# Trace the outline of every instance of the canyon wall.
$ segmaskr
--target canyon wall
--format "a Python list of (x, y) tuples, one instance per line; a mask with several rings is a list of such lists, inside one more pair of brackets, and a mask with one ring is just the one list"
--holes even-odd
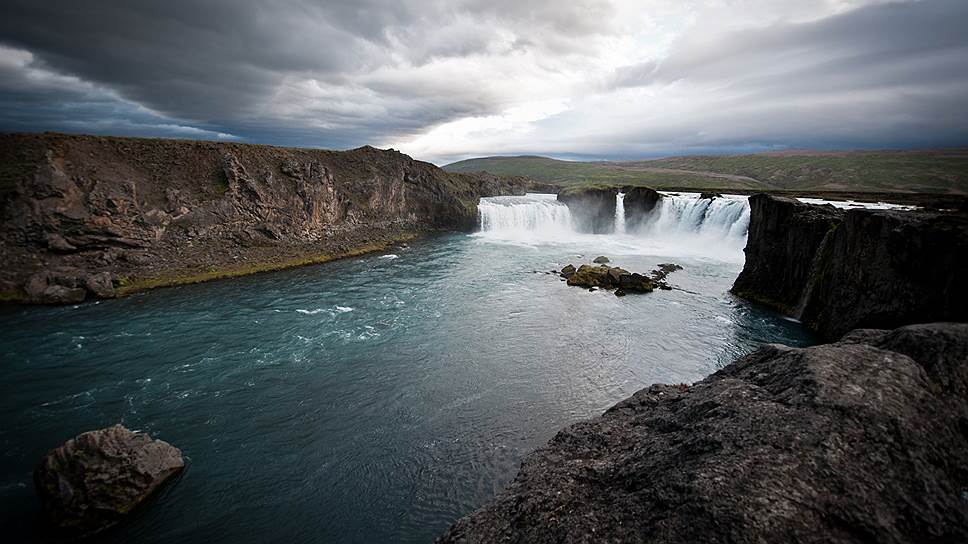
[(72, 303), (88, 297), (108, 297), (145, 288), (230, 276), (325, 260), (379, 248), (420, 232), (439, 229), (472, 229), (476, 224), (479, 197), (523, 193), (531, 187), (525, 178), (450, 173), (397, 152), (366, 147), (344, 152), (225, 143), (44, 134), (0, 135), (0, 260), (0, 299), (39, 302)]
[(968, 540), (968, 513), (963, 494), (968, 485), (968, 435), (963, 431), (968, 409), (968, 324), (942, 323), (904, 327), (891, 331), (867, 329), (852, 332), (837, 343), (800, 349), (769, 344), (693, 385), (653, 385), (614, 406), (600, 417), (564, 428), (544, 447), (526, 457), (515, 480), (493, 503), (455, 523), (439, 543), (574, 542), (756, 543), (761, 542), (955, 542)]
[(751, 216), (745, 266), (731, 290), (734, 294), (771, 307), (798, 318), (826, 339), (835, 339), (855, 328), (891, 328), (907, 324), (934, 321), (968, 321), (968, 214), (956, 212), (875, 210), (861, 209), (845, 210), (801, 203), (795, 200), (761, 194), (750, 197)]

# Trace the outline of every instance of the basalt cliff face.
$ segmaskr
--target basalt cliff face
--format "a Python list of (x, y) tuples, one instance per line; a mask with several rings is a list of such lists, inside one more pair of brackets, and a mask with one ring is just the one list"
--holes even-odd
[(934, 321), (968, 321), (968, 214), (959, 212), (868, 210), (839, 210), (832, 207), (804, 204), (794, 200), (761, 194), (750, 197), (751, 215), (745, 265), (732, 290), (734, 294), (767, 305), (798, 318), (825, 338), (834, 339), (855, 328), (891, 328), (907, 324)]
[(623, 201), (627, 228), (635, 228), (647, 221), (653, 211), (660, 203), (662, 195), (653, 189), (646, 187), (629, 187), (624, 190)]
[(88, 297), (107, 297), (149, 287), (197, 281), (326, 260), (379, 248), (420, 232), (439, 229), (471, 229), (476, 223), (476, 205), (481, 196), (522, 194), (530, 188), (526, 178), (450, 173), (400, 153), (366, 147), (344, 152), (208, 142), (37, 134), (0, 135), (0, 243), (0, 292), (3, 299), (63, 303), (76, 302)]
[(611, 233), (614, 229), (614, 219), (616, 208), (616, 196), (619, 191), (617, 187), (578, 187), (574, 188), (568, 188), (558, 193), (557, 199), (567, 205), (575, 223), (575, 228), (581, 232), (597, 234)]
[(565, 428), (543, 448), (528, 456), (511, 486), (491, 504), (457, 522), (438, 542), (589, 543), (593, 542), (736, 543), (779, 542), (968, 542), (968, 432), (968, 324), (936, 323), (892, 330), (855, 330), (837, 343), (801, 349), (770, 345), (740, 359), (695, 385), (654, 385), (617, 404), (600, 417)]

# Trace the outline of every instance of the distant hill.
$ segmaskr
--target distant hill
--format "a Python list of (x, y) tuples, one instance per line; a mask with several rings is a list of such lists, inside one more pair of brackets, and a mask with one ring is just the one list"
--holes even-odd
[(444, 166), (445, 170), (460, 172), (486, 171), (495, 174), (519, 175), (562, 186), (592, 183), (601, 184), (646, 185), (661, 189), (690, 189), (870, 192), (911, 192), (968, 194), (968, 148), (954, 149), (905, 151), (860, 151), (838, 152), (788, 151), (744, 155), (692, 156), (626, 162), (584, 162), (566, 161), (537, 156), (492, 157), (464, 160)]

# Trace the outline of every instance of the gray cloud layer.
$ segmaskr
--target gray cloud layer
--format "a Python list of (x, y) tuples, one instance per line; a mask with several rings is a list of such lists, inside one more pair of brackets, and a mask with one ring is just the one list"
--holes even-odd
[[(507, 0), (425, 1), (244, 1), (0, 0), (0, 130), (50, 130), (194, 137), (232, 137), (254, 142), (333, 147), (416, 139), (433, 128), (463, 119), (492, 117), (531, 100), (541, 81), (571, 81), (571, 87), (555, 98), (568, 104), (563, 111), (532, 122), (525, 135), (482, 133), (479, 143), (437, 150), (431, 142), (416, 147), (429, 158), (516, 151), (611, 156), (763, 146), (866, 146), (968, 144), (968, 1), (942, 0), (869, 6), (803, 23), (776, 23), (732, 32), (686, 32), (674, 40), (666, 58), (629, 59), (626, 65), (602, 74), (594, 72), (611, 39), (628, 32), (612, 3)], [(688, 98), (688, 105), (671, 105), (676, 95)], [(656, 96), (653, 110), (641, 92)], [(588, 72), (587, 80), (564, 77)]]

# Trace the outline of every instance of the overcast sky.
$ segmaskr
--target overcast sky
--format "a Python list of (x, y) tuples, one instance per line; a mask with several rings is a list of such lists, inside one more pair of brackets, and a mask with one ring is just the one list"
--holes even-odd
[(588, 159), (617, 159), (704, 152), (727, 153), (783, 148), (895, 148), (968, 144), (968, 0), (881, 1), (877, 0), (386, 0), (318, 1), (286, 0), (0, 0), (0, 131), (50, 131), (197, 138), (343, 149), (367, 144), (393, 148), (439, 164), (471, 156), (529, 154)]

